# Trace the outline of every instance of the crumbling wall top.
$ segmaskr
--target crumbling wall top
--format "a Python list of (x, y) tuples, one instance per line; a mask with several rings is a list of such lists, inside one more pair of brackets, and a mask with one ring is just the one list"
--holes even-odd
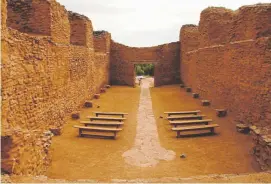
[(75, 12), (69, 11), (68, 10), (69, 19), (73, 19), (71, 20), (75, 19), (79, 19), (89, 21), (91, 22), (91, 20), (86, 16)]

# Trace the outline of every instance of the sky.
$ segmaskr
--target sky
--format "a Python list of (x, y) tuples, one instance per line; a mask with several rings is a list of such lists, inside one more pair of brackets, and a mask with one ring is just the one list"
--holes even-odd
[(230, 9), (235, 10), (244, 5), (248, 5), (260, 3), (270, 3), (270, 0), (184, 0), (107, 0), (56, 0), (60, 3), (65, 6), (67, 10), (83, 14), (91, 19), (94, 30), (105, 30), (111, 33), (112, 39), (117, 42), (130, 46), (139, 47), (145, 47), (178, 41), (179, 39), (179, 32), (182, 25), (187, 24), (198, 24), (200, 17), (200, 12), (204, 9), (210, 6), (223, 7)]

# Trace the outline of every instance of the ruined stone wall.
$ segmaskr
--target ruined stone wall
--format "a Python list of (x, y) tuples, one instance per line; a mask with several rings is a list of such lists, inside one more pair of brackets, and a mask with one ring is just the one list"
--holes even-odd
[(95, 31), (93, 32), (94, 38), (94, 46), (95, 52), (99, 52), (108, 53), (110, 52), (111, 34), (105, 31)]
[[(45, 36), (29, 33), (23, 33), (18, 30), (11, 28), (1, 36), (2, 48), (2, 109), (2, 139), (4, 154), (2, 158), (2, 167), (6, 172), (18, 174), (42, 174), (46, 171), (46, 167), (50, 162), (50, 155), (48, 151), (50, 146), (50, 128), (61, 128), (69, 117), (71, 112), (79, 108), (86, 99), (91, 99), (95, 93), (99, 92), (99, 88), (103, 85), (108, 83), (108, 79), (109, 57), (104, 53), (97, 54), (94, 52), (92, 23), (83, 16), (76, 17), (85, 24), (76, 25), (78, 29), (86, 31), (83, 34), (85, 38), (71, 36), (74, 32), (72, 28), (74, 24), (69, 25), (69, 19), (68, 12), (59, 4), (55, 1), (46, 1), (49, 5), (51, 13), (49, 19), (50, 19), (52, 31), (49, 36)], [(70, 37), (73, 43), (84, 43), (84, 45), (76, 45), (70, 44)], [(8, 11), (7, 16), (7, 26), (11, 18)], [(47, 8), (41, 3), (38, 9)], [(5, 1), (0, 8), (5, 10)], [(4, 21), (1, 25), (5, 25)]]
[(69, 12), (70, 31), (70, 43), (74, 45), (80, 45), (89, 47), (93, 48), (93, 37), (92, 32), (93, 30), (91, 22), (88, 18), (79, 14), (71, 12)]
[[(218, 8), (208, 8), (202, 12), (199, 27), (191, 26), (183, 26), (180, 33), (181, 43), (181, 76), (186, 86), (191, 86), (193, 91), (199, 93), (202, 99), (206, 99), (211, 100), (211, 103), (214, 108), (225, 108), (235, 116), (236, 123), (243, 123), (249, 125), (254, 125), (261, 131), (261, 135), (270, 135), (271, 131), (271, 69), (271, 4), (261, 4), (263, 5), (245, 6), (234, 12), (229, 10)], [(261, 163), (262, 168), (270, 168), (271, 162), (270, 158)]]
[(179, 42), (177, 42), (151, 47), (142, 48), (130, 47), (111, 41), (111, 54), (110, 79), (112, 84), (127, 85), (134, 86), (134, 76), (135, 78), (134, 66), (135, 64), (146, 63), (154, 63), (155, 72), (154, 76), (155, 80), (155, 86), (170, 84), (178, 83), (180, 81), (179, 74), (179, 58), (180, 60), (179, 51), (180, 49)]
[(50, 35), (51, 29), (51, 22), (50, 15), (51, 11), (49, 2), (45, 1), (29, 0), (23, 1), (13, 0), (9, 0), (8, 3), (8, 19), (7, 23), (8, 27), (10, 27), (18, 30), (21, 32), (36, 34), (45, 35)]

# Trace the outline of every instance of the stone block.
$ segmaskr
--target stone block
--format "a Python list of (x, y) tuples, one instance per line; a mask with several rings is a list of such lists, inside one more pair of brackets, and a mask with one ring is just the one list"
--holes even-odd
[(95, 94), (94, 97), (95, 99), (99, 99), (100, 98), (100, 94)]
[(55, 135), (53, 136), (57, 136), (62, 134), (62, 128), (60, 127), (51, 127), (49, 130)]
[(79, 119), (80, 117), (80, 112), (76, 112), (78, 111), (72, 113), (72, 119)]
[(93, 107), (93, 103), (90, 101), (85, 101), (84, 106), (88, 108), (89, 108)]
[(194, 99), (195, 97), (196, 99), (199, 98), (199, 94), (198, 93), (194, 93), (192, 94)]
[(100, 91), (101, 93), (105, 93), (106, 92), (106, 88), (101, 88)]
[(202, 100), (201, 103), (202, 101), (202, 106), (209, 106), (210, 105), (210, 101), (208, 100)]
[(108, 85), (105, 85), (105, 88), (110, 88), (112, 86)]
[(227, 114), (227, 110), (225, 109), (216, 109), (216, 115), (219, 117), (225, 117)]
[(240, 123), (238, 124), (236, 124), (236, 130), (241, 133), (249, 133), (250, 130), (248, 125), (247, 125)]
[(180, 84), (180, 87), (183, 88), (186, 86), (184, 84)]
[(186, 87), (186, 92), (192, 92), (192, 88), (188, 87)]

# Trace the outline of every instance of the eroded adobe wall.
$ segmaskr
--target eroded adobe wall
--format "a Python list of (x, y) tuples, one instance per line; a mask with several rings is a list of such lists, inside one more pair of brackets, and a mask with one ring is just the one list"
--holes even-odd
[(200, 20), (199, 27), (191, 26), (183, 26), (180, 33), (181, 50), (181, 77), (186, 85), (192, 87), (193, 91), (199, 93), (202, 98), (210, 100), (214, 108), (226, 108), (234, 115), (236, 123), (242, 123), (256, 126), (260, 133), (256, 135), (256, 140), (267, 140), (260, 145), (260, 141), (256, 141), (256, 145), (257, 149), (255, 153), (259, 162), (264, 169), (271, 167), (271, 159), (261, 155), (271, 155), (269, 138), (271, 131), (271, 52), (271, 4), (261, 4), (263, 5), (245, 6), (234, 12), (226, 9), (218, 8), (208, 8), (202, 12)]
[(167, 44), (151, 47), (141, 47), (143, 48), (129, 47), (112, 41), (111, 43), (110, 78), (112, 84), (127, 85), (133, 86), (135, 74), (134, 69), (134, 64), (145, 63), (154, 63), (155, 72), (154, 76), (155, 80), (155, 86), (179, 83), (180, 79), (179, 76), (179, 61), (180, 57), (179, 53), (180, 47), (179, 42), (175, 42)]
[[(80, 107), (86, 99), (91, 99), (94, 94), (98, 92), (101, 86), (108, 83), (108, 74), (109, 60), (105, 53), (101, 52), (97, 55), (94, 51), (93, 38), (93, 31), (91, 23), (86, 17), (76, 14), (76, 20), (85, 23), (76, 25), (76, 28), (80, 30), (84, 37), (74, 37), (74, 22), (69, 20), (69, 15), (65, 8), (55, 1), (46, 1), (49, 5), (51, 13), (49, 18), (51, 23), (50, 27), (52, 28), (49, 36), (40, 35), (20, 32), (20, 28), (16, 29), (10, 28), (1, 36), (2, 48), (2, 119), (2, 132), (1, 137), (3, 154), (2, 159), (2, 169), (7, 172), (18, 174), (44, 174), (50, 161), (50, 154), (49, 150), (51, 142), (51, 135), (49, 128), (61, 128), (68, 118), (70, 118), (70, 113)], [(4, 17), (9, 17), (7, 21), (7, 26), (11, 18), (8, 12), (3, 11)], [(47, 8), (41, 3), (38, 9)], [(2, 10), (6, 10), (5, 3), (2, 3)], [(71, 45), (69, 39), (72, 38)], [(82, 45), (76, 43), (78, 43), (85, 43)]]

